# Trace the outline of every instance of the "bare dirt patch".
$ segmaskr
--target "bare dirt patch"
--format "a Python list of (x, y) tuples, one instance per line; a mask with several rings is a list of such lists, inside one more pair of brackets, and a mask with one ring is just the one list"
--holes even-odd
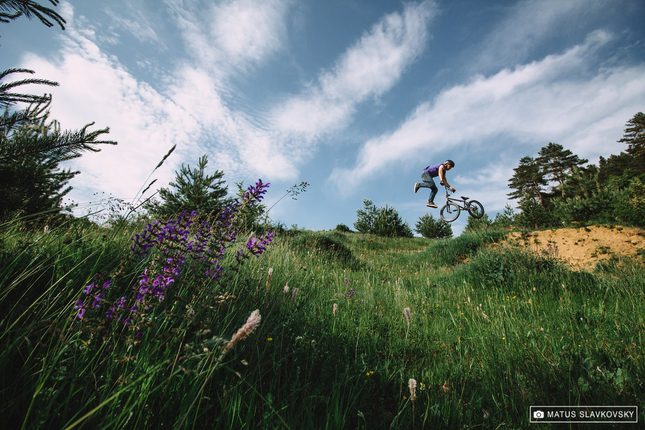
[(550, 255), (566, 262), (574, 269), (588, 270), (593, 269), (598, 262), (609, 259), (613, 256), (637, 256), (638, 252), (645, 249), (645, 230), (627, 227), (589, 226), (590, 227), (566, 228), (554, 229), (524, 233), (520, 232), (510, 233), (506, 243), (510, 245), (527, 247), (537, 253)]

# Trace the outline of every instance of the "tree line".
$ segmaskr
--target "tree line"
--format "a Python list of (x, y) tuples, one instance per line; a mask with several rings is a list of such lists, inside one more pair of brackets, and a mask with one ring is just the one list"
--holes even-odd
[(539, 150), (537, 158), (526, 156), (520, 159), (519, 163), (509, 181), (509, 197), (518, 201), (520, 212), (514, 217), (514, 221), (519, 227), (538, 228), (573, 223), (622, 223), (641, 227), (645, 225), (645, 115), (639, 111), (626, 124), (624, 135), (619, 141), (628, 145), (625, 151), (607, 158), (600, 157), (598, 165), (590, 164), (561, 145), (551, 142)]

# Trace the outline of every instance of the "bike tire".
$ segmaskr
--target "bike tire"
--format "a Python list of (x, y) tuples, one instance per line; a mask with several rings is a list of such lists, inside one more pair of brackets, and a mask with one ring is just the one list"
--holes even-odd
[(475, 200), (470, 200), (467, 207), (469, 214), (473, 217), (477, 219), (481, 219), (482, 218), (484, 214), (484, 210), (483, 205), (479, 202)]
[(457, 204), (453, 203), (448, 203), (443, 206), (440, 212), (440, 216), (443, 220), (447, 222), (451, 222), (455, 220), (459, 217), (460, 212), (460, 208)]

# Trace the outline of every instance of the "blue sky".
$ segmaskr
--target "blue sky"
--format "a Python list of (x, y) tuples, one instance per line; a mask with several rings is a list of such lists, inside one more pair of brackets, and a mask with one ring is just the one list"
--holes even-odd
[[(622, 137), (626, 122), (645, 106), (645, 3), (639, 0), (427, 1), (408, 2), (369, 0), (249, 0), (221, 1), (189, 0), (64, 0), (56, 9), (67, 21), (66, 31), (23, 18), (0, 26), (0, 68), (21, 67), (36, 70), (36, 77), (60, 82), (57, 88), (32, 87), (29, 91), (53, 93), (52, 116), (66, 129), (76, 129), (95, 121), (96, 128), (110, 126), (109, 138), (120, 144), (72, 161), (71, 167), (83, 172), (74, 179), (69, 197), (86, 208), (106, 193), (127, 200), (135, 196), (161, 158), (176, 143), (177, 149), (155, 176), (158, 186), (167, 186), (183, 162), (195, 166), (200, 155), (209, 155), (209, 168), (223, 170), (231, 192), (242, 179), (247, 185), (259, 179), (272, 184), (266, 200), (269, 206), (281, 198), (289, 187), (306, 180), (311, 186), (295, 201), (285, 197), (269, 212), (273, 220), (314, 230), (332, 229), (341, 222), (351, 227), (365, 197), (379, 206), (392, 205), (411, 226), (430, 209), (425, 207), (428, 191), (412, 192), (423, 168), (450, 158), (457, 164), (447, 177), (458, 193), (481, 201), (491, 218), (507, 204), (508, 182), (522, 155), (536, 156), (540, 148), (552, 141), (597, 164), (599, 157), (619, 153), (626, 145), (616, 142)], [(452, 225), (456, 234), (463, 229), (467, 217), (463, 215)]]

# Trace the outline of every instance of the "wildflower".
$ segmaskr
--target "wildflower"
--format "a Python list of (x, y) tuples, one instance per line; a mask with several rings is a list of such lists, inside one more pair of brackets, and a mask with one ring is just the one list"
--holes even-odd
[(409, 379), (408, 385), (410, 392), (410, 399), (413, 403), (416, 399), (416, 388), (417, 384), (416, 380), (411, 378), (412, 379)]
[[(127, 287), (115, 286), (111, 280), (100, 283), (98, 280), (83, 288), (83, 293), (91, 297), (93, 301), (78, 302), (75, 308), (78, 312), (77, 316), (82, 320), (86, 311), (91, 311), (105, 306), (104, 317), (127, 326), (143, 327), (140, 320), (143, 316), (142, 312), (149, 311), (151, 307), (160, 304), (168, 294), (168, 290), (182, 274), (186, 258), (190, 256), (193, 261), (205, 265), (202, 272), (214, 281), (224, 275), (224, 268), (220, 263), (229, 245), (235, 243), (237, 234), (232, 223), (238, 215), (252, 200), (261, 201), (268, 185), (259, 181), (253, 186), (249, 187), (243, 199), (224, 209), (213, 223), (205, 221), (200, 224), (196, 222), (197, 211), (181, 213), (177, 218), (165, 222), (159, 220), (147, 224), (143, 231), (130, 239), (134, 242), (130, 248), (134, 256), (147, 257), (155, 248), (158, 253), (139, 277), (139, 281), (133, 285), (130, 294), (122, 295), (112, 290)], [(271, 242), (274, 234), (269, 231), (258, 238), (251, 236), (237, 255), (237, 263), (242, 264), (241, 258), (249, 258), (249, 253), (258, 256), (266, 250), (266, 245)], [(119, 274), (126, 270), (127, 259), (122, 262)], [(196, 312), (190, 309), (188, 315)]]
[(95, 285), (94, 281), (93, 283), (85, 287), (85, 289), (83, 291), (86, 295), (89, 294)]
[(288, 283), (287, 283), (284, 288), (283, 291), (286, 295), (289, 291), (289, 288)]

